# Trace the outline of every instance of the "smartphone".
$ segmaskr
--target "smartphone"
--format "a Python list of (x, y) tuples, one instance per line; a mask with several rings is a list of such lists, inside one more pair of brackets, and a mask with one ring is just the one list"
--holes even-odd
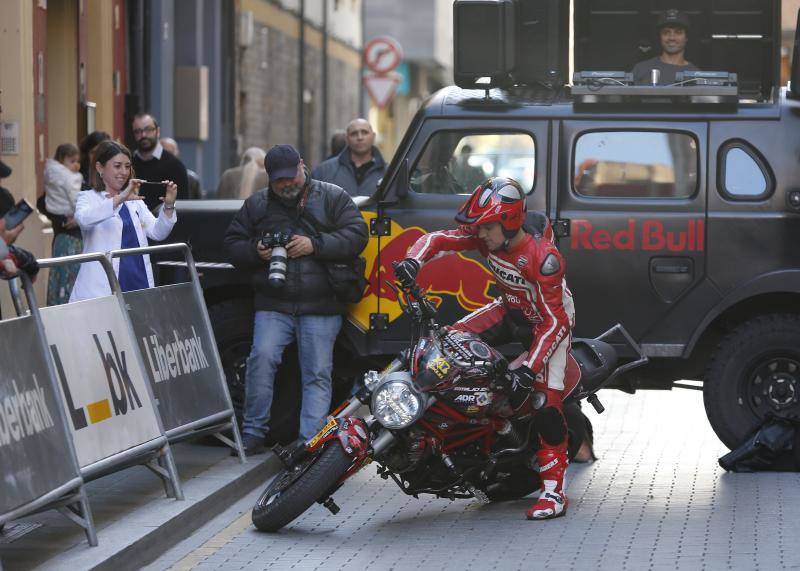
[(159, 199), (166, 195), (166, 183), (160, 182), (143, 181), (140, 186), (139, 195), (143, 197), (150, 208), (151, 206), (159, 204)]
[(34, 210), (32, 206), (24, 198), (19, 201), (6, 213), (4, 217), (6, 228), (6, 230), (12, 230), (24, 221)]
[(142, 187), (148, 186), (157, 187), (162, 187), (166, 189), (167, 184), (163, 182), (159, 182), (143, 181), (141, 184)]

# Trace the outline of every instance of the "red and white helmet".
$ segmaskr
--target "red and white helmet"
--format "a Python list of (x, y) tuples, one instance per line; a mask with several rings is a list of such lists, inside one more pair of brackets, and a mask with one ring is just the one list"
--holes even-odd
[(455, 220), (460, 224), (473, 227), (494, 222), (498, 222), (503, 226), (504, 233), (513, 235), (521, 228), (525, 221), (526, 205), (525, 194), (520, 184), (511, 178), (493, 177), (478, 186), (456, 215)]

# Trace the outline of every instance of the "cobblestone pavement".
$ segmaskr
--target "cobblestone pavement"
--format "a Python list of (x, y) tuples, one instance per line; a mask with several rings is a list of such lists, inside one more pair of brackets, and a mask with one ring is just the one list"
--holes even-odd
[(597, 432), (597, 463), (570, 466), (568, 488), (570, 507), (567, 517), (545, 522), (526, 522), (523, 516), (531, 499), (482, 506), (474, 501), (407, 497), (392, 482), (380, 479), (371, 466), (355, 476), (334, 497), (343, 510), (335, 517), (317, 505), (278, 534), (261, 534), (252, 527), (247, 505), (219, 532), (178, 560), (164, 556), (151, 569), (374, 569), (401, 570), (419, 568), (442, 570), (484, 569), (800, 569), (800, 473), (727, 474), (715, 462), (726, 450), (710, 429), (704, 413), (700, 391), (643, 392), (633, 395), (605, 391), (601, 397), (607, 409), (600, 417), (589, 411)]

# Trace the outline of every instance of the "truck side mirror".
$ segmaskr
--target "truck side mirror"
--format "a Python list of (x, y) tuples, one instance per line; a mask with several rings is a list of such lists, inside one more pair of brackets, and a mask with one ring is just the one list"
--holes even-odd
[(792, 58), (790, 80), (790, 90), (793, 97), (800, 100), (800, 8), (798, 12), (797, 22), (795, 30), (795, 34)]

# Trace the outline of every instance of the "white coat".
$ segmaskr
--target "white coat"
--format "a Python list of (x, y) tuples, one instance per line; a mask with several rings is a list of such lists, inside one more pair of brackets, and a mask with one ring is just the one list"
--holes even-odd
[[(115, 209), (113, 205), (113, 198), (106, 192), (88, 190), (78, 194), (75, 212), (75, 219), (80, 226), (83, 238), (83, 253), (104, 252), (121, 248), (123, 222), (119, 214), (120, 208), (128, 207), (135, 228), (139, 244), (143, 247), (148, 245), (148, 238), (161, 241), (167, 238), (177, 220), (177, 213), (173, 210), (173, 216), (169, 219), (162, 210), (157, 219), (147, 208), (144, 201), (126, 201)], [(88, 262), (81, 265), (75, 284), (70, 297), (70, 302), (111, 295), (111, 288), (100, 262)], [(153, 273), (148, 254), (143, 256), (149, 287), (154, 287)], [(112, 260), (114, 270), (117, 277), (119, 272), (119, 257)]]

